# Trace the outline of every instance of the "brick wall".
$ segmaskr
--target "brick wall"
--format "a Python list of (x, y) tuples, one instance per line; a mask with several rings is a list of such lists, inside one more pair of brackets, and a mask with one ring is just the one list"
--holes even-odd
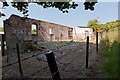
[[(22, 41), (50, 41), (50, 40), (54, 41), (58, 41), (68, 39), (70, 39), (69, 34), (69, 29), (73, 29), (72, 28), (56, 24), (48, 22), (37, 20), (29, 18), (28, 17), (25, 21), (21, 19), (23, 19), (23, 18), (16, 15), (11, 15), (10, 18), (4, 21), (4, 29), (6, 40), (7, 46), (9, 46), (9, 50), (15, 49), (16, 45), (16, 42), (20, 41), (24, 42)], [(37, 34), (34, 34), (33, 36), (32, 31), (32, 24), (35, 24), (37, 27)], [(54, 34), (50, 35), (50, 28), (52, 29), (53, 33)]]

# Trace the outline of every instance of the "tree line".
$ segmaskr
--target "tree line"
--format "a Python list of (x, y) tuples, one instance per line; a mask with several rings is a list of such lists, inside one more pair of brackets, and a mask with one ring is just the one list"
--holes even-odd
[(91, 19), (88, 23), (88, 27), (94, 28), (93, 29), (98, 31), (99, 32), (106, 32), (110, 31), (119, 30), (120, 28), (120, 20), (118, 20), (106, 23), (107, 24), (100, 24), (100, 22), (96, 19), (92, 20)]

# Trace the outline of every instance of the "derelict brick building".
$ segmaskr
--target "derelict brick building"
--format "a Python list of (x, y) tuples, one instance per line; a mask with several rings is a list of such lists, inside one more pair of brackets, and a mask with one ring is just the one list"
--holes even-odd
[[(7, 46), (9, 46), (9, 49), (14, 49), (15, 47), (16, 42), (21, 41), (21, 42), (26, 41), (58, 41), (72, 39), (72, 28), (65, 26), (60, 25), (52, 23), (39, 20), (35, 20), (35, 19), (28, 18), (24, 21), (23, 19), (25, 18), (21, 17), (20, 17), (16, 15), (11, 15), (10, 18), (5, 20), (4, 23), (4, 29), (5, 35)], [(33, 24), (35, 29), (36, 28), (35, 34), (32, 34), (32, 26)]]

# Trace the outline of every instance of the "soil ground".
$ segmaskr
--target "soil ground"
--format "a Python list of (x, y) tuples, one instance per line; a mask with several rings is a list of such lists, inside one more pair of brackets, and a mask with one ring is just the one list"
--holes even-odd
[[(38, 45), (39, 47), (42, 43), (43, 49), (44, 50), (36, 50), (32, 51), (28, 50), (25, 51), (20, 54), (21, 61), (23, 74), (25, 78), (50, 78), (52, 77), (48, 66), (47, 60), (45, 54), (46, 51), (48, 51), (52, 50), (55, 56), (56, 61), (60, 74), (61, 78), (106, 78), (105, 74), (100, 69), (102, 65), (100, 61), (105, 59), (98, 54), (100, 53), (96, 53), (96, 46), (94, 42), (90, 42), (89, 47), (89, 63), (88, 68), (85, 68), (86, 56), (86, 45), (85, 41), (77, 42), (66, 42), (64, 41), (60, 42), (43, 42), (38, 43)], [(7, 64), (7, 56), (2, 57), (2, 77), (5, 78), (20, 78), (19, 67), (17, 61), (17, 53), (14, 53), (14, 56), (9, 56), (9, 61)]]

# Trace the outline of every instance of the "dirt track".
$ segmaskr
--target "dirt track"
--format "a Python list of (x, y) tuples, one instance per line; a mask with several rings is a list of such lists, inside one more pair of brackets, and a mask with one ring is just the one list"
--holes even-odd
[[(91, 43), (90, 42), (89, 59), (89, 67), (87, 70), (85, 67), (85, 59), (86, 51), (85, 53), (86, 47), (86, 43), (84, 42), (53, 42), (51, 43), (44, 43), (44, 45), (48, 44), (47, 45), (47, 47), (45, 45), (45, 49), (46, 48), (44, 51), (37, 51), (39, 50), (33, 51), (29, 51), (29, 50), (25, 52), (21, 53), (22, 66), (24, 77), (31, 78), (51, 78), (51, 74), (49, 69), (48, 64), (47, 65), (45, 54), (44, 56), (45, 51), (50, 50), (52, 50), (54, 53), (56, 60), (60, 73), (61, 78), (99, 78), (104, 76), (105, 75), (100, 73), (102, 72), (99, 70), (99, 62), (98, 55), (96, 53), (95, 48), (95, 44)], [(16, 55), (9, 57), (9, 63), (6, 62), (7, 60), (6, 56), (3, 57), (3, 78), (18, 78), (20, 77), (18, 63), (16, 63), (17, 59), (17, 55)], [(53, 45), (54, 43), (54, 46), (50, 46)]]

